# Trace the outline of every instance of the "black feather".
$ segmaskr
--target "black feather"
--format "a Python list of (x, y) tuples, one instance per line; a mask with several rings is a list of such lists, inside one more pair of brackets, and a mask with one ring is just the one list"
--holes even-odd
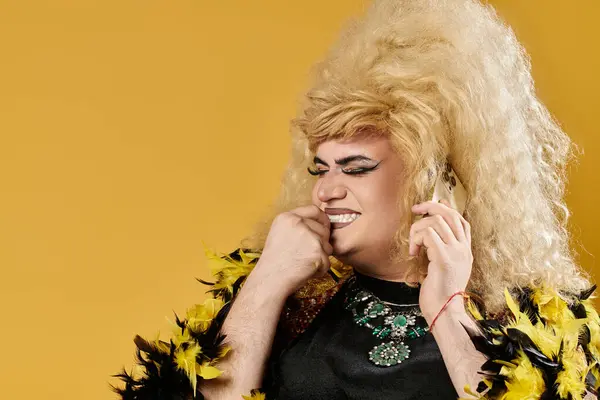
[(543, 354), (527, 334), (517, 329), (509, 328), (507, 331), (507, 336), (514, 342), (518, 343), (529, 358), (533, 365), (539, 368), (551, 370), (557, 374), (560, 364)]
[(578, 344), (584, 348), (588, 346), (591, 340), (591, 333), (588, 326), (584, 325), (579, 334)]
[(476, 349), (480, 352), (486, 355), (491, 358), (497, 355), (496, 353), (497, 345), (493, 343), (493, 337), (485, 330), (480, 328), (480, 330), (476, 331), (468, 327), (463, 324), (461, 324), (469, 336)]
[(482, 327), (483, 329), (487, 331), (492, 330), (499, 330), (502, 326), (498, 320), (497, 320), (491, 319), (493, 320), (485, 320), (479, 321), (479, 323)]
[[(588, 390), (592, 390), (589, 388), (595, 388), (596, 386), (597, 379), (596, 378), (592, 373), (590, 370), (586, 376), (585, 381), (588, 388)], [(594, 389), (593, 394), (596, 395), (597, 395), (597, 393)]]
[(586, 300), (590, 297), (595, 290), (596, 290), (597, 286), (595, 283), (591, 288), (588, 289), (583, 291), (577, 296), (581, 301)]
[[(135, 378), (124, 370), (119, 374), (112, 376), (120, 379), (125, 384), (123, 388), (118, 388), (111, 385), (112, 390), (121, 396), (122, 400), (189, 400), (193, 398), (193, 391), (186, 375), (177, 369), (173, 357), (173, 346), (171, 346), (171, 351), (168, 353), (163, 352), (151, 344), (143, 340), (142, 346), (150, 352), (143, 351), (138, 348), (136, 351), (136, 360), (138, 364), (144, 367), (144, 376)], [(203, 400), (201, 393), (196, 399)]]
[(539, 314), (539, 309), (533, 301), (533, 291), (529, 288), (525, 287), (517, 295), (517, 303), (518, 301), (520, 311), (526, 314), (531, 323), (535, 325), (541, 318)]
[(569, 305), (569, 310), (573, 313), (575, 317), (579, 319), (588, 317), (587, 316), (587, 312), (584, 305), (580, 302), (576, 302), (574, 303)]
[[(204, 398), (199, 391), (193, 397), (193, 390), (189, 379), (185, 373), (176, 367), (174, 354), (176, 347), (172, 341), (170, 343), (159, 342), (169, 347), (169, 351), (162, 350), (151, 342), (148, 341), (137, 335), (134, 339), (136, 346), (136, 363), (142, 367), (143, 373), (142, 377), (135, 377), (123, 370), (112, 377), (120, 379), (122, 387), (110, 385), (113, 391), (120, 395), (122, 400), (203, 400)], [(224, 346), (225, 335), (221, 333), (222, 326), (231, 306), (231, 302), (240, 289), (246, 277), (242, 276), (235, 281), (231, 292), (226, 288), (207, 291), (226, 303), (211, 322), (204, 330), (196, 330), (189, 329), (187, 319), (181, 319), (175, 312), (175, 322), (182, 332), (187, 328), (190, 336), (203, 349), (198, 359), (200, 363), (217, 358)], [(235, 251), (221, 258), (227, 259), (227, 257), (241, 263), (240, 248)], [(211, 286), (217, 284), (197, 279), (201, 283)], [(217, 274), (217, 283), (224, 278), (223, 274)], [(198, 376), (198, 385), (202, 383), (202, 378)], [(183, 348), (188, 344), (182, 343)], [(242, 249), (246, 252), (251, 250)]]

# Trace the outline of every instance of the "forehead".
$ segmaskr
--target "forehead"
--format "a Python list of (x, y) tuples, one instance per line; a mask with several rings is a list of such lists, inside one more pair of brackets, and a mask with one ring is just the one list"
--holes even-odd
[(316, 154), (321, 158), (340, 158), (353, 155), (363, 155), (372, 158), (382, 158), (392, 153), (393, 151), (390, 141), (387, 137), (381, 135), (379, 136), (360, 137), (343, 140), (329, 140), (320, 144), (316, 150)]

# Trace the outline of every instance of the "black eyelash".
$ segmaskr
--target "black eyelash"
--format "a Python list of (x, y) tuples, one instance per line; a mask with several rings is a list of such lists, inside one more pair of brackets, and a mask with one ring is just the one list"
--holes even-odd
[(323, 171), (317, 170), (312, 170), (310, 167), (306, 169), (309, 173), (310, 174), (314, 176), (319, 176), (323, 174), (328, 171), (322, 170)]
[(345, 174), (352, 175), (358, 175), (365, 174), (375, 169), (375, 167), (370, 167), (372, 168), (355, 168), (351, 170), (346, 171), (342, 170)]
[[(354, 168), (350, 170), (343, 170), (342, 168), (342, 172), (348, 175), (360, 175), (365, 174), (372, 171), (377, 168), (378, 164), (377, 166), (366, 168)], [(314, 176), (318, 176), (322, 175), (327, 172), (329, 171), (325, 170), (312, 170), (311, 168), (307, 168), (307, 170), (310, 174)]]

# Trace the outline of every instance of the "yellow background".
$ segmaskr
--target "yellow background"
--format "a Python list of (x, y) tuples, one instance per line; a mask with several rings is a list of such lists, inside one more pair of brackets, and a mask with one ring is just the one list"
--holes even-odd
[[(293, 115), (311, 64), (324, 53), (347, 17), (361, 12), (362, 0), (245, 1), (63, 0), (46, 1), (0, 0), (0, 266), (1, 342), (0, 399), (112, 399), (108, 387), (109, 375), (132, 363), (134, 333), (150, 336), (168, 330), (173, 311), (180, 313), (203, 296), (203, 288), (194, 277), (208, 277), (200, 240), (222, 251), (233, 249), (274, 197), (288, 154), (288, 121)], [(600, 91), (598, 43), (600, 36), (600, 7), (598, 1), (494, 0), (530, 52), (541, 97), (584, 151), (579, 167), (572, 169), (568, 200), (573, 210), (573, 233), (591, 254), (583, 253), (580, 260), (587, 269), (597, 268), (592, 254), (598, 254), (599, 191), (598, 160), (600, 141), (596, 133)]]

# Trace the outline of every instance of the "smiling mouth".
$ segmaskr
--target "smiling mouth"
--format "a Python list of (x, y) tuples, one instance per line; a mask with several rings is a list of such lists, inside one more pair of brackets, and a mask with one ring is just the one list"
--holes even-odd
[(331, 223), (332, 229), (339, 229), (345, 227), (349, 225), (360, 217), (360, 214), (356, 213), (348, 213), (346, 214), (329, 214), (328, 216)]

